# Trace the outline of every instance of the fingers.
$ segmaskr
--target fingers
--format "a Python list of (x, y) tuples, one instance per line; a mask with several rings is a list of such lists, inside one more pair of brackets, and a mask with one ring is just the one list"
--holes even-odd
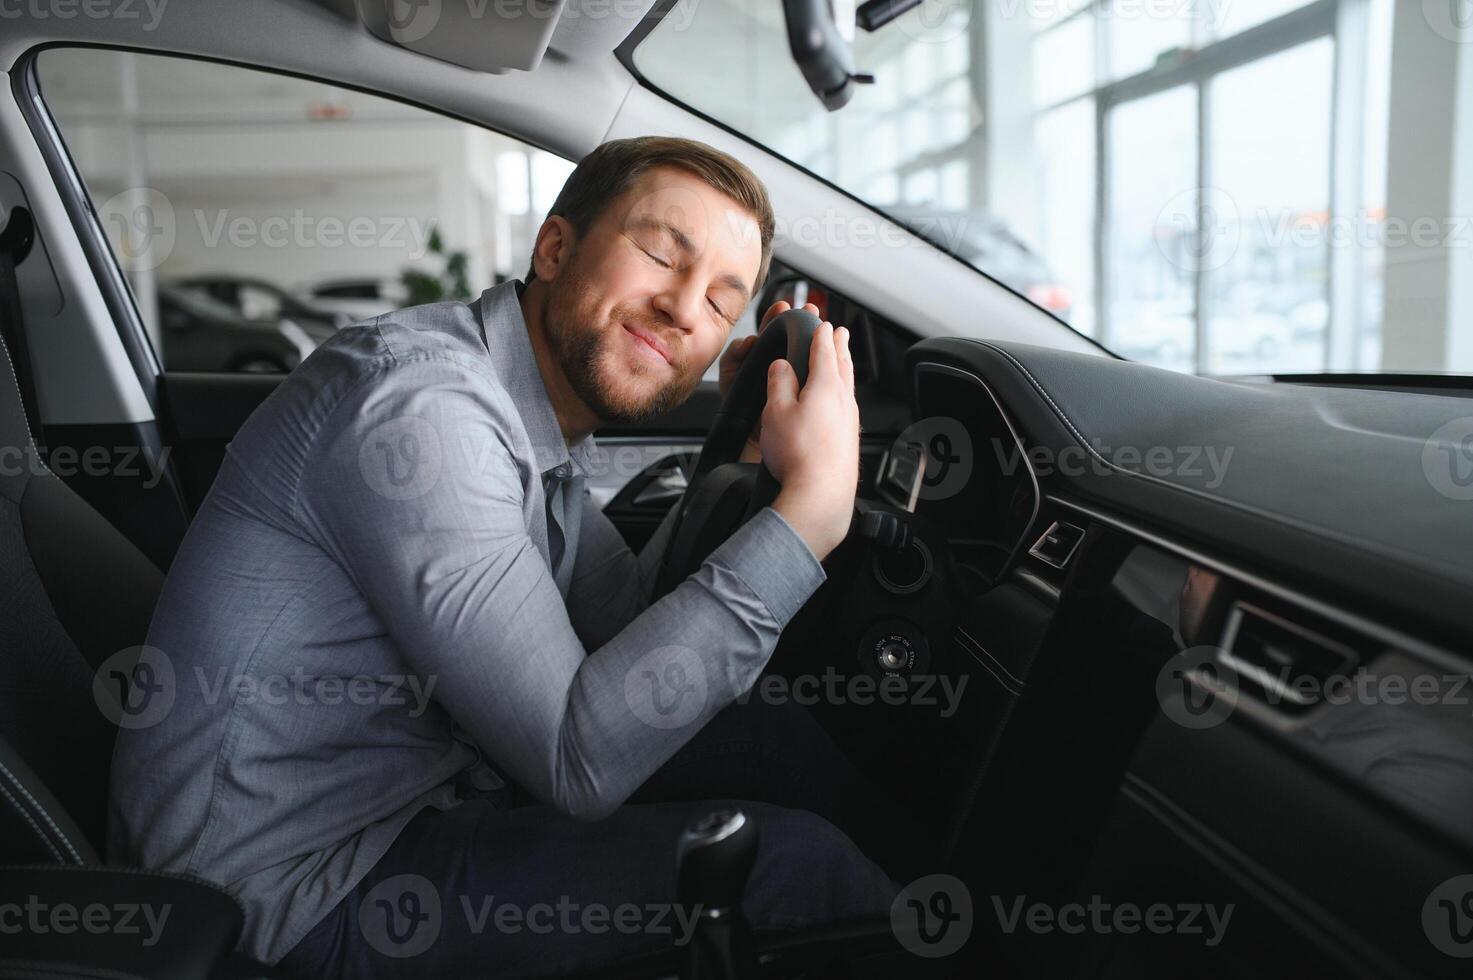
[(786, 360), (777, 359), (768, 368), (766, 410), (785, 410), (798, 400), (798, 387), (796, 375)]
[[(758, 332), (765, 328), (774, 318), (792, 309), (791, 304), (786, 301), (778, 300), (762, 315)], [(821, 312), (816, 304), (810, 302), (804, 304), (803, 309), (812, 313), (817, 316), (821, 315)]]
[(855, 384), (854, 364), (850, 346), (851, 334), (847, 328), (841, 327), (835, 331), (835, 337), (838, 354), (838, 360), (839, 374), (846, 391), (853, 392)]
[(776, 302), (766, 311), (761, 320), (759, 328), (759, 332), (763, 329), (777, 316), (791, 309), (791, 305), (786, 301), (780, 301)]
[(808, 378), (805, 387), (805, 391), (810, 387), (821, 388), (838, 384), (839, 376), (834, 330), (831, 323), (823, 321), (815, 332), (810, 346)]

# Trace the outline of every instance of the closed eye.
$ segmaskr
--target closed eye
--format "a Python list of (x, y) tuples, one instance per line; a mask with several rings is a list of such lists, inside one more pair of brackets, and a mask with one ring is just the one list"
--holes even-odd
[(674, 267), (671, 263), (647, 249), (641, 247), (641, 251), (663, 268), (670, 269)]
[(707, 300), (710, 306), (721, 319), (729, 323), (734, 322), (714, 300)]

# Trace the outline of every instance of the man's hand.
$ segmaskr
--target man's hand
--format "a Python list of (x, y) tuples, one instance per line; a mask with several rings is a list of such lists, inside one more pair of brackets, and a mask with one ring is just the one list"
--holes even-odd
[[(733, 341), (722, 354), (719, 361), (718, 390), (723, 400), (726, 396), (747, 356), (755, 345), (758, 337), (774, 318), (792, 308), (787, 301), (776, 301), (763, 315), (756, 333)], [(750, 435), (739, 459), (743, 462), (760, 462), (761, 458), (759, 444), (760, 422)], [(814, 303), (806, 303), (802, 308), (820, 316), (819, 308)]]
[(762, 417), (760, 443), (762, 458), (782, 488), (772, 507), (797, 531), (820, 561), (845, 538), (851, 520), (859, 473), (859, 412), (854, 393), (854, 370), (847, 329), (823, 322), (812, 339), (808, 380), (800, 391), (792, 366), (785, 360), (775, 360), (769, 369), (767, 402)]

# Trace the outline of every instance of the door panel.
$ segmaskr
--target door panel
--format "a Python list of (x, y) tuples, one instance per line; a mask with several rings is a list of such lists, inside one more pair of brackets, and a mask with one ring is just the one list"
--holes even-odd
[(190, 514), (195, 512), (223, 463), (226, 446), (250, 415), (284, 379), (284, 375), (258, 374), (231, 374), (207, 372), (165, 372), (160, 387), (165, 430), (173, 448), (173, 453)]

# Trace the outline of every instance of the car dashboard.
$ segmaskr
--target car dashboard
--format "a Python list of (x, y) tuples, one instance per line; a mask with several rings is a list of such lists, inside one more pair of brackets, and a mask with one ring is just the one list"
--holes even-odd
[[(844, 666), (906, 692), (876, 706), (819, 706), (841, 743), (897, 794), (915, 801), (915, 825), (898, 831), (926, 838), (975, 890), (1060, 904), (1103, 894), (1118, 902), (1167, 897), (1232, 904), (1239, 919), (1222, 946), (1184, 935), (1005, 935), (999, 948), (1026, 973), (1077, 973), (1082, 962), (1154, 976), (1214, 962), (1214, 976), (1327, 972), (1353, 976), (1450, 975), (1457, 963), (1428, 941), (1438, 888), (1473, 859), (1473, 718), (1465, 612), (1473, 595), (1473, 507), (1439, 468), (1445, 428), (1473, 412), (1461, 397), (1208, 380), (1093, 356), (959, 339), (934, 339), (907, 351), (914, 421), (899, 440), (925, 448), (925, 475), (911, 511), (880, 502), (866, 504), (905, 528), (846, 543), (821, 603), (802, 614), (823, 625)], [(783, 647), (776, 666), (791, 673), (818, 669), (818, 656)], [(979, 923), (991, 919), (987, 898), (974, 894)]]

